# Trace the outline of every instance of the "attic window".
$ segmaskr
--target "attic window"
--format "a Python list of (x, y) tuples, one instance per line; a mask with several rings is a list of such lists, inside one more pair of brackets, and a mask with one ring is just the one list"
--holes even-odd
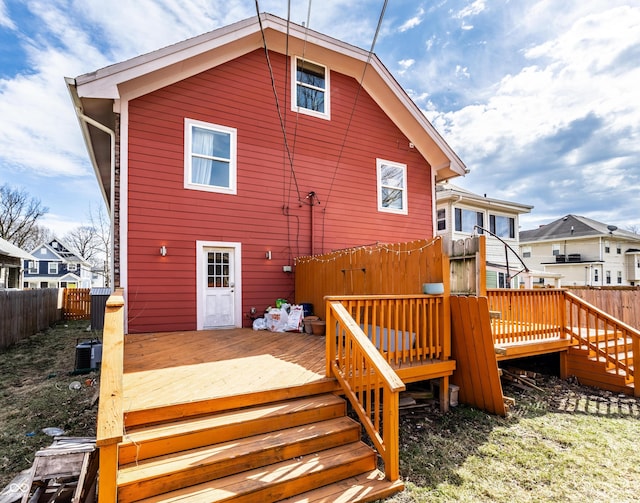
[(292, 100), (292, 110), (298, 112), (326, 119), (330, 119), (329, 100), (329, 72), (325, 66), (295, 57), (293, 61), (294, 66), (292, 74), (294, 78), (292, 81), (292, 94), (296, 100)]
[(236, 194), (236, 171), (237, 129), (188, 119), (185, 119), (185, 188), (190, 189), (231, 194)]

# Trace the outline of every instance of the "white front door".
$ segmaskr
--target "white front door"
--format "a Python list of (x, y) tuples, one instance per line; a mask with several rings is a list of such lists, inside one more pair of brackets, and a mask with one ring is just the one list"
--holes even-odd
[(198, 329), (206, 329), (238, 326), (237, 314), (240, 308), (236, 284), (239, 275), (235, 265), (239, 262), (239, 249), (234, 246), (207, 246), (201, 245), (198, 250), (198, 281)]

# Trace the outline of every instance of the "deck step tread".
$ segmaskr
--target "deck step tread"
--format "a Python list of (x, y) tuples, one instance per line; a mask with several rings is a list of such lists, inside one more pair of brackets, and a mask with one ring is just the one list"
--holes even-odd
[(392, 482), (386, 480), (383, 473), (377, 469), (370, 472), (365, 473), (336, 482), (330, 485), (324, 486), (281, 501), (282, 503), (360, 503), (374, 501), (388, 497), (403, 490), (405, 484), (400, 480)]
[(329, 449), (297, 458), (254, 469), (148, 498), (137, 500), (144, 503), (173, 502), (216, 502), (232, 500), (237, 503), (244, 502), (273, 502), (292, 497), (310, 487), (319, 487), (363, 473), (374, 471), (376, 462), (376, 456), (374, 451), (359, 440), (358, 442)]
[(327, 448), (356, 442), (360, 439), (361, 429), (359, 424), (350, 418), (343, 417), (277, 431), (167, 455), (129, 464), (120, 468), (118, 475), (118, 493), (120, 501), (131, 501), (188, 486), (265, 465), (313, 453)]
[(345, 400), (333, 394), (326, 394), (261, 405), (245, 409), (233, 410), (206, 416), (183, 419), (166, 423), (141, 427), (127, 431), (119, 447), (120, 463), (122, 465), (174, 452), (187, 450), (211, 444), (211, 438), (216, 438), (216, 443), (245, 437), (276, 430), (282, 427), (291, 427), (337, 417), (344, 416), (346, 408)]

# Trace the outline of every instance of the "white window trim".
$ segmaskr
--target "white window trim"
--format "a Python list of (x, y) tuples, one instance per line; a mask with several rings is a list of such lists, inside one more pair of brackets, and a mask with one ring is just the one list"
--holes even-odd
[[(378, 158), (376, 159), (377, 177), (377, 191), (378, 211), (383, 212), (406, 215), (408, 214), (408, 198), (407, 165), (405, 164), (399, 163)], [(381, 182), (382, 166), (385, 165), (390, 165), (402, 169), (403, 175), (402, 200), (402, 209), (383, 207), (382, 189), (383, 187)], [(397, 187), (393, 187), (392, 188), (397, 189)]]
[(76, 271), (78, 267), (78, 264), (76, 263), (68, 263), (67, 268), (68, 271)]
[(48, 265), (48, 274), (58, 274), (58, 263), (56, 262), (49, 262)]
[[(237, 129), (228, 127), (191, 119), (185, 118), (184, 155), (184, 187), (187, 189), (219, 193), (235, 195), (237, 192)], [(194, 126), (196, 127), (229, 134), (230, 138), (229, 187), (222, 187), (195, 183), (191, 182), (192, 166), (191, 162), (192, 158), (191, 146), (192, 130)]]
[[(291, 63), (292, 67), (291, 72), (291, 111), (320, 118), (327, 120), (330, 120), (331, 116), (330, 111), (330, 72), (327, 66), (308, 59), (296, 56), (291, 56)], [(301, 60), (324, 68), (325, 72), (325, 81), (324, 98), (325, 112), (320, 112), (297, 106), (297, 60)]]

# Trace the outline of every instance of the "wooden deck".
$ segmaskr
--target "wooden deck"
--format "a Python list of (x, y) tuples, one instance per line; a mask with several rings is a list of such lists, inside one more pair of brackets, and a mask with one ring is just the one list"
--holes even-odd
[(130, 416), (132, 412), (151, 409), (254, 394), (278, 389), (317, 385), (333, 387), (336, 381), (325, 377), (325, 337), (296, 333), (277, 333), (247, 329), (222, 330), (173, 332), (130, 335), (125, 336), (123, 388), (124, 413)]

